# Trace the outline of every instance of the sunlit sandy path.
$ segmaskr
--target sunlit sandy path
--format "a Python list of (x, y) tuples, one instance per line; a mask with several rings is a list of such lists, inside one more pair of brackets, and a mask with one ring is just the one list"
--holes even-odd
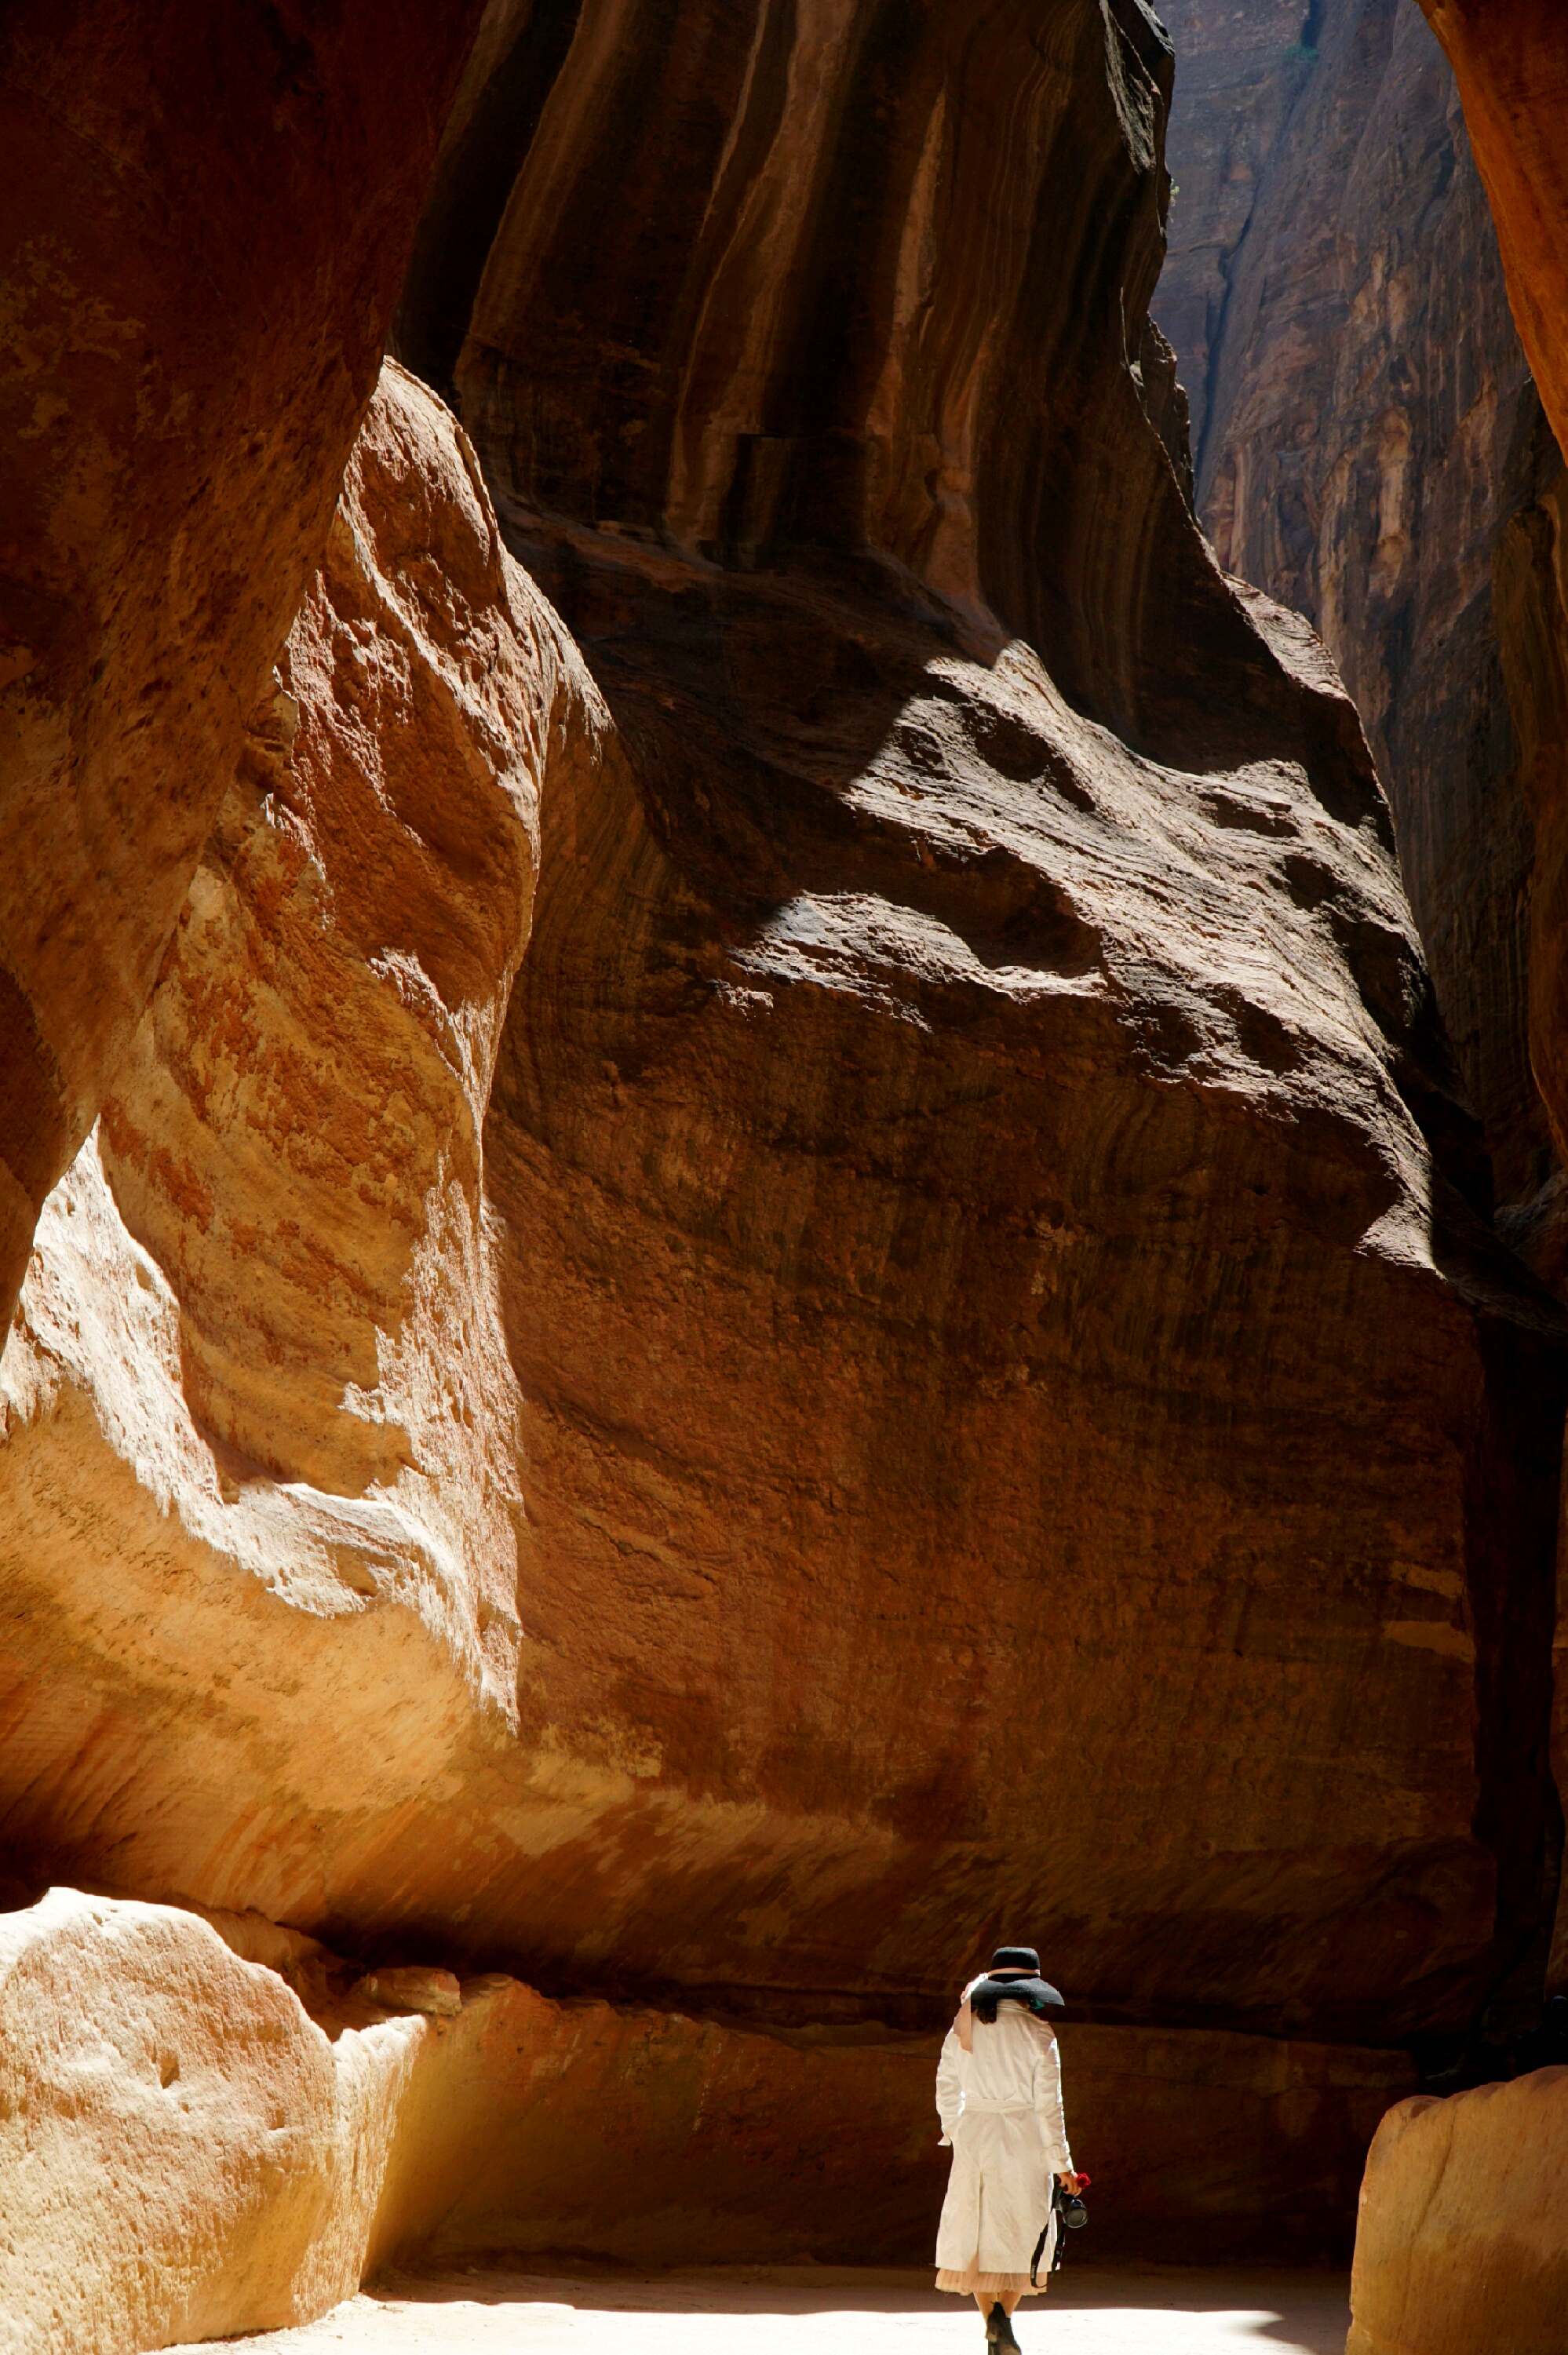
[[(248, 2355), (432, 2355), (460, 2349), (482, 2355), (568, 2349), (577, 2355), (726, 2355), (741, 2348), (763, 2355), (985, 2355), (977, 2313), (931, 2291), (923, 2276), (793, 2267), (647, 2280), (485, 2272), (396, 2276), (313, 2325), (243, 2341)], [(1281, 2272), (1201, 2274), (1163, 2269), (1109, 2272), (1081, 2267), (1044, 2304), (1026, 2306), (1018, 2327), (1025, 2355), (1341, 2355), (1348, 2321), (1345, 2282), (1339, 2276)]]

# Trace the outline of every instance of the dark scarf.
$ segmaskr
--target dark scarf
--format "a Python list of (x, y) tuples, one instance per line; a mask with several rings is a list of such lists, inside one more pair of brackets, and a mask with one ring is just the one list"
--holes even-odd
[(987, 1977), (972, 1988), (967, 2000), (976, 2018), (988, 2024), (996, 2024), (998, 2005), (1005, 2000), (1017, 2003), (1038, 2016), (1043, 2016), (1048, 2009), (1064, 2009), (1064, 1999), (1061, 1993), (1037, 1974), (1019, 1977)]

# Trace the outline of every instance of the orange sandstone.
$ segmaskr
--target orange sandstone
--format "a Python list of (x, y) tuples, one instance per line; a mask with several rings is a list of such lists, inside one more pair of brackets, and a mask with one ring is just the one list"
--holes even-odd
[(8, 233), (0, 275), (0, 1316), (10, 1316), (39, 1204), (87, 1135), (145, 1004), (197, 858), (323, 542), (347, 456), (363, 415), (451, 94), (480, 14), (480, 0), (348, 0), (338, 9), (209, 7), (201, 0), (16, 0), (0, 28), (0, 203)]

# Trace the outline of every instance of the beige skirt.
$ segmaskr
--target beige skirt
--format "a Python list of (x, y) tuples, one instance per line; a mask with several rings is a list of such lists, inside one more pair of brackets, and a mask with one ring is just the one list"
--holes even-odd
[(982, 2272), (973, 2261), (962, 2272), (948, 2268), (938, 2269), (935, 2278), (935, 2289), (966, 2296), (983, 2294), (999, 2297), (1010, 2296), (1020, 2297), (1046, 2295), (1050, 2275), (1040, 2281), (1038, 2287), (1031, 2286), (1029, 2273)]

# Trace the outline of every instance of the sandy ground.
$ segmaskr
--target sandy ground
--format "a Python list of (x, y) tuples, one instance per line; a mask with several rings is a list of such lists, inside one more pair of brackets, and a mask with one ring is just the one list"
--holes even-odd
[[(547, 2275), (491, 2269), (390, 2276), (311, 2326), (249, 2338), (246, 2355), (985, 2355), (983, 2328), (974, 2305), (933, 2293), (927, 2275), (793, 2267), (663, 2277)], [(1016, 2323), (1024, 2355), (1342, 2355), (1348, 2325), (1347, 2284), (1340, 2276), (1282, 2272), (1100, 2271), (1083, 2266), (1059, 2275), (1048, 2300), (1027, 2302)]]

